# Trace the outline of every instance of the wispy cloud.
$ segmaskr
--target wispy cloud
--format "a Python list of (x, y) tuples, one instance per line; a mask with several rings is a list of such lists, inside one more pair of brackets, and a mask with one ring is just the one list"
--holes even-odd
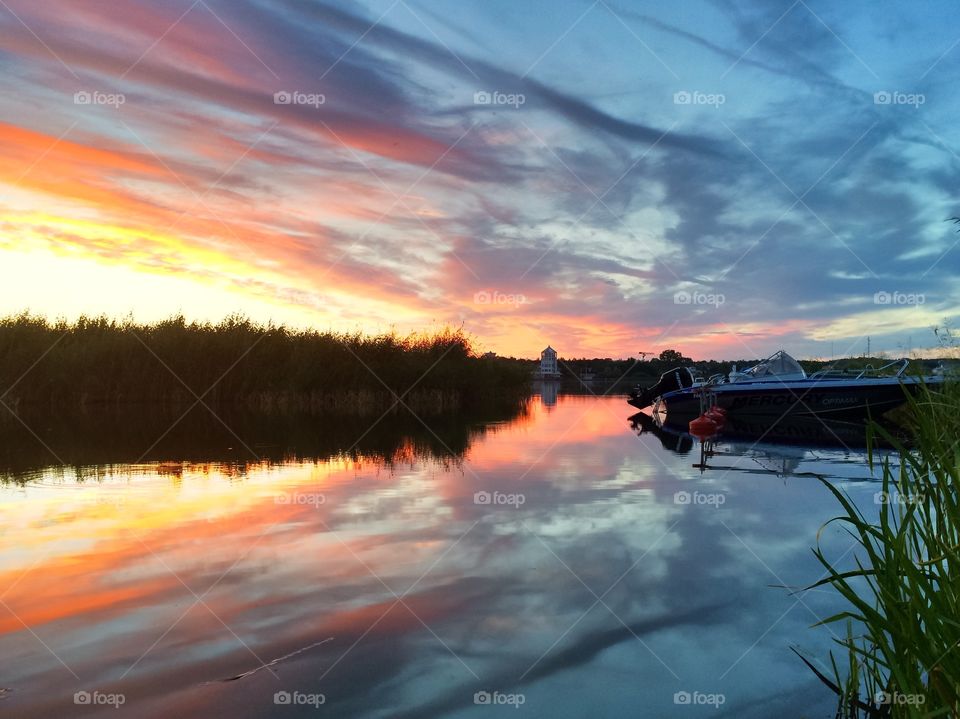
[[(949, 33), (921, 16), (838, 13), (821, 3), (704, 3), (696, 13), (668, 7), (644, 15), (620, 4), (561, 3), (550, 22), (521, 7), (499, 17), (488, 5), (465, 3), (456, 18), (443, 9), (400, 3), (375, 9), (360, 2), (183, 0), (161, 4), (124, 0), (122, 9), (97, 3), (7, 1), (10, 11), (0, 10), (3, 107), (0, 111), (0, 216), (6, 231), (4, 250), (90, 258), (106, 266), (181, 277), (227, 293), (243, 311), (246, 297), (276, 303), (326, 326), (464, 324), (488, 348), (527, 355), (550, 341), (566, 354), (624, 356), (653, 341), (703, 355), (744, 352), (731, 328), (801, 352), (823, 352), (826, 334), (852, 339), (873, 318), (877, 291), (924, 293), (924, 313), (877, 321), (874, 345), (894, 349), (906, 334), (920, 335), (934, 318), (960, 314), (953, 289), (960, 258), (950, 226), (960, 148), (952, 123), (953, 98), (942, 79), (960, 60), (949, 52)], [(5, 311), (28, 305), (52, 312), (158, 310), (155, 298), (124, 297), (122, 307), (44, 305), (40, 277), (37, 297), (7, 297)], [(682, 292), (713, 297), (713, 304), (677, 301)], [(512, 301), (482, 302), (483, 292)]]

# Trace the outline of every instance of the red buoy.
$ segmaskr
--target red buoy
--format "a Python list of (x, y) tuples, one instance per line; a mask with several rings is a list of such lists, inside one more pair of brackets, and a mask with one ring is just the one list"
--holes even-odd
[(704, 413), (705, 417), (711, 420), (718, 425), (723, 425), (726, 420), (726, 412), (722, 409), (718, 407), (712, 407)]
[(690, 434), (699, 439), (707, 438), (715, 434), (718, 428), (718, 424), (710, 418), (702, 414), (700, 417), (690, 421), (688, 426)]

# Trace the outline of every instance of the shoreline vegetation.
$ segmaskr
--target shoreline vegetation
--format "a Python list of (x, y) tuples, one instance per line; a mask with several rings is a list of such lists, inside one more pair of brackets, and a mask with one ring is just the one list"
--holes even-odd
[[(911, 433), (907, 444), (877, 424), (871, 427), (872, 438), (893, 445), (900, 457), (896, 467), (887, 458), (881, 466), (882, 488), (879, 517), (871, 522), (844, 492), (823, 479), (843, 511), (823, 528), (838, 523), (854, 540), (856, 562), (853, 570), (835, 566), (818, 545), (814, 553), (825, 569), (825, 578), (808, 588), (832, 587), (845, 601), (847, 608), (819, 624), (845, 624), (844, 639), (835, 640), (845, 654), (838, 663), (831, 654), (832, 678), (817, 669), (807, 659), (800, 657), (838, 697), (837, 719), (884, 717), (960, 717), (960, 386), (952, 382), (936, 393), (924, 387), (916, 397), (909, 397), (905, 413)], [(875, 465), (874, 440), (867, 449), (871, 470)]]
[[(280, 325), (258, 323), (237, 314), (215, 324), (188, 321), (181, 315), (150, 324), (99, 317), (81, 317), (73, 323), (24, 313), (0, 318), (0, 401), (17, 411), (29, 406), (47, 409), (113, 407), (144, 405), (191, 406), (199, 398), (211, 406), (230, 406), (271, 413), (355, 413), (366, 415), (386, 411), (436, 415), (480, 408), (506, 407), (529, 395), (539, 360), (479, 354), (463, 330), (447, 329), (433, 333), (363, 335), (293, 329)], [(568, 391), (621, 392), (656, 382), (662, 373), (680, 366), (694, 366), (706, 376), (755, 365), (761, 358), (731, 361), (693, 360), (669, 348), (656, 356), (617, 360), (609, 358), (561, 358), (559, 368), (563, 385)], [(839, 364), (849, 369), (877, 366), (888, 361), (880, 356), (831, 360), (798, 360), (808, 373)], [(912, 360), (910, 373), (931, 369), (935, 360)]]
[(374, 336), (292, 329), (233, 316), (217, 324), (188, 322), (181, 316), (152, 324), (83, 317), (74, 322), (49, 321), (26, 313), (0, 320), (0, 400), (14, 411), (121, 408), (142, 405), (185, 408), (199, 403), (266, 413), (350, 413), (361, 415), (408, 412), (425, 415), (513, 407), (530, 393), (530, 365), (516, 360), (478, 357), (464, 331), (448, 329), (431, 334), (383, 334)]

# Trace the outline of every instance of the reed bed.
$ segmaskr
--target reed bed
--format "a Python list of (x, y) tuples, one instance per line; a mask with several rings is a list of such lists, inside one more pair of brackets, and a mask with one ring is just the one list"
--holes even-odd
[(440, 413), (477, 407), (493, 397), (520, 397), (528, 392), (530, 370), (517, 361), (479, 358), (462, 330), (446, 330), (432, 334), (388, 334), (373, 336), (297, 330), (233, 316), (217, 324), (189, 322), (179, 316), (154, 324), (83, 317), (72, 323), (23, 314), (0, 319), (0, 400), (14, 409), (30, 404), (51, 407), (137, 404), (188, 405), (201, 398), (205, 404), (238, 406), (265, 411), (351, 411), (368, 414), (407, 408), (418, 413)]
[(831, 653), (832, 679), (806, 663), (838, 696), (837, 718), (870, 717), (960, 717), (960, 489), (960, 390), (955, 384), (935, 393), (925, 388), (907, 404), (907, 414), (913, 431), (908, 446), (880, 426), (871, 427), (869, 462), (873, 468), (875, 439), (881, 439), (899, 450), (899, 466), (882, 463), (884, 501), (876, 520), (868, 519), (846, 494), (825, 481), (842, 508), (842, 515), (831, 521), (842, 524), (856, 542), (856, 569), (846, 570), (835, 567), (818, 547), (815, 553), (828, 575), (810, 588), (828, 586), (840, 593), (848, 608), (822, 622), (846, 624), (845, 639), (839, 641), (845, 657), (838, 663)]

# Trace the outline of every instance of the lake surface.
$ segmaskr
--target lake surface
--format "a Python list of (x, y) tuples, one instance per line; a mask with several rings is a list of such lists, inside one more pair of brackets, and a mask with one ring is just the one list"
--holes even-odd
[[(856, 449), (721, 441), (701, 471), (698, 443), (640, 430), (623, 398), (536, 396), (525, 413), (495, 422), (410, 422), (410, 432), (390, 417), (359, 439), (369, 422), (315, 427), (283, 445), (247, 427), (216, 436), (188, 430), (189, 441), (151, 447), (151, 434), (115, 426), (117, 450), (93, 422), (83, 428), (86, 440), (38, 432), (37, 445), (4, 448), (6, 479), (0, 493), (0, 715), (142, 717), (573, 717), (592, 716), (831, 717), (834, 701), (790, 647), (825, 667), (831, 630), (809, 627), (842, 606), (830, 592), (791, 593), (823, 576), (811, 550), (821, 525), (840, 512), (816, 473), (838, 483), (870, 514), (879, 488)], [(820, 538), (829, 555), (849, 564), (851, 541), (830, 527)]]

